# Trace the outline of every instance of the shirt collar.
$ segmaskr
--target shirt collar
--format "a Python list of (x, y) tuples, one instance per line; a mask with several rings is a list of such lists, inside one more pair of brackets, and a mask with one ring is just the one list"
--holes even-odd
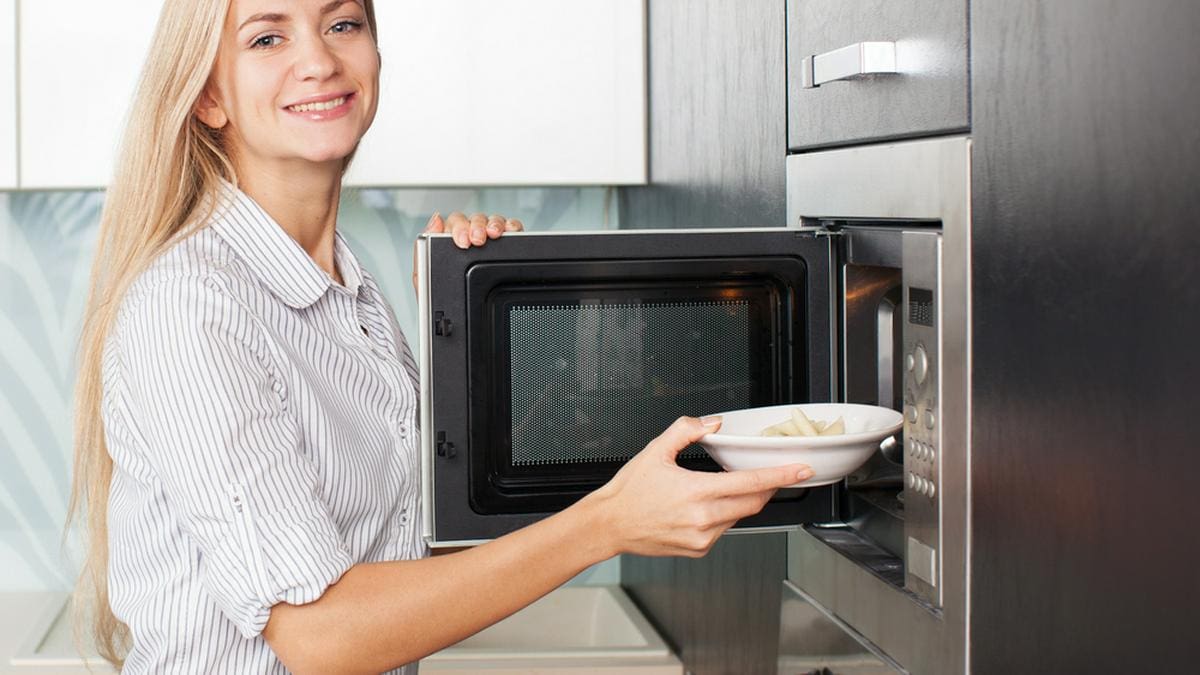
[[(223, 180), (210, 225), (251, 268), (270, 291), (291, 307), (301, 309), (311, 306), (333, 285), (333, 281), (295, 240), (251, 197)], [(357, 260), (340, 234), (335, 233), (335, 262), (349, 292), (357, 295), (362, 284), (363, 274)]]

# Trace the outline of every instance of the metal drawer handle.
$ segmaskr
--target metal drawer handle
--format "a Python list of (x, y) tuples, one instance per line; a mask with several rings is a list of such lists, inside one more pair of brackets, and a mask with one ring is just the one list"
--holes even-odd
[(804, 58), (802, 64), (802, 83), (804, 88), (814, 88), (826, 83), (866, 74), (887, 73), (896, 73), (895, 42), (861, 42), (828, 52)]

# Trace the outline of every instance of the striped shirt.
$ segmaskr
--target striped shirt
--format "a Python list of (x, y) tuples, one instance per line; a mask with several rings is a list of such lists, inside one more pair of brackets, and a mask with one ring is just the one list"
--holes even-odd
[[(226, 184), (209, 225), (172, 247), (138, 278), (126, 296), (104, 353), (102, 410), (108, 448), (114, 462), (109, 511), (110, 599), (114, 614), (131, 628), (133, 640), (124, 673), (286, 673), (261, 634), (276, 603), (311, 603), (355, 563), (418, 558), (428, 554), (420, 534), (415, 361), (375, 280), (365, 273), (339, 234), (334, 259), (345, 285), (336, 284), (274, 220), (247, 195)], [(393, 672), (416, 673), (415, 663)]]

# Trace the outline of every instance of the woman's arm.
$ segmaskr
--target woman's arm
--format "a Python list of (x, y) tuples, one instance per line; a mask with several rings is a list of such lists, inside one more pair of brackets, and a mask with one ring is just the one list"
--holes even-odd
[(525, 607), (591, 565), (621, 553), (701, 557), (735, 521), (759, 511), (776, 489), (811, 477), (811, 470), (801, 465), (760, 470), (714, 474), (688, 471), (675, 464), (677, 452), (720, 425), (682, 417), (630, 461), (608, 484), (558, 514), (481, 546), (447, 555), (422, 560), (356, 564), (316, 602), (300, 606), (276, 604), (263, 634), (282, 662), (295, 673), (379, 673), (419, 659), (459, 641)]

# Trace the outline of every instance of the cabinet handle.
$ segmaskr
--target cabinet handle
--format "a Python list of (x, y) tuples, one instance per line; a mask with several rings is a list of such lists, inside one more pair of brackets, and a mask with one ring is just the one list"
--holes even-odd
[(802, 64), (802, 84), (804, 88), (814, 88), (826, 83), (866, 74), (887, 73), (896, 73), (895, 42), (861, 42), (828, 52), (804, 58)]

